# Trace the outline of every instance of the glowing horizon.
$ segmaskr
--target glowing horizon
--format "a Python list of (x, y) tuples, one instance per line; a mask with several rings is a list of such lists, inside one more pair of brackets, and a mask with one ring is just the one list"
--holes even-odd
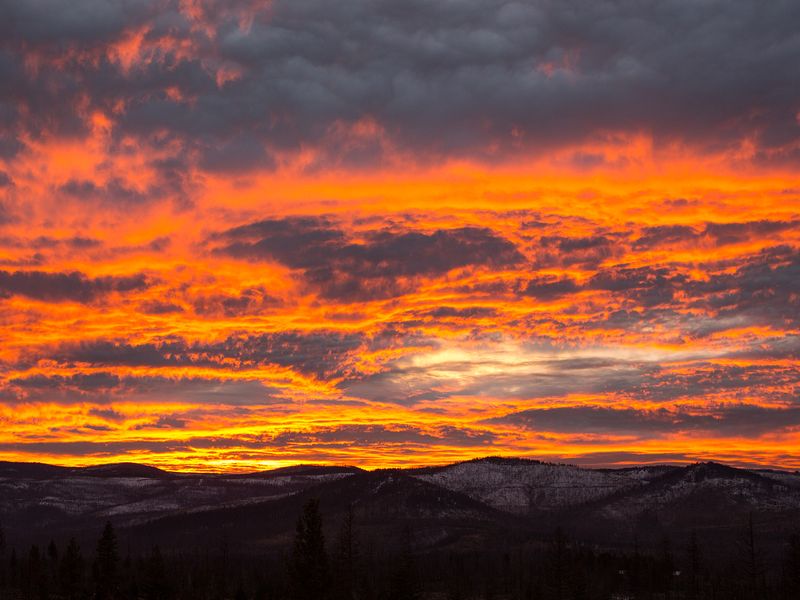
[[(0, 458), (77, 466), (125, 461), (184, 471), (249, 471), (301, 463), (346, 464), (368, 468), (440, 464), (495, 454), (601, 466), (713, 460), (739, 465), (800, 469), (800, 81), (794, 65), (799, 43), (788, 25), (798, 8), (739, 0), (693, 16), (677, 2), (667, 12), (618, 6), (618, 14), (566, 17), (550, 4), (475, 0), (441, 10), (420, 6), (402, 15), (379, 3), (351, 2), (365, 22), (318, 2), (112, 2), (93, 12), (91, 0), (81, 0), (80, 19), (57, 3), (7, 7), (0, 67), (0, 202)], [(662, 34), (676, 23), (700, 23), (670, 42), (627, 28), (628, 16)], [(752, 9), (774, 28), (748, 30)], [(467, 3), (490, 12), (479, 19)]]

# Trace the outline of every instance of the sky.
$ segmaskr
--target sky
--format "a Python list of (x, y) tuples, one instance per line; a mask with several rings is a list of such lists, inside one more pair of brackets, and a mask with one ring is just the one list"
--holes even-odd
[(438, 0), (233, 0), (0, 0), (0, 459), (78, 465), (130, 460), (185, 471), (250, 471), (299, 463), (352, 464), (367, 468), (438, 464), (487, 455), (520, 456), (595, 466), (711, 460), (789, 469), (800, 469), (800, 142), (800, 4), (792, 0)]

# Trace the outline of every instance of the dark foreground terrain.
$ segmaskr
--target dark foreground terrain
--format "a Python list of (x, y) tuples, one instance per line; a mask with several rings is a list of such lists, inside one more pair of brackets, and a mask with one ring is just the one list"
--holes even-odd
[(366, 471), (350, 467), (296, 467), (246, 475), (175, 474), (132, 463), (79, 469), (20, 463), (0, 463), (0, 598), (211, 598), (341, 598), (544, 599), (639, 598), (800, 599), (800, 473), (738, 469), (714, 463), (601, 470), (515, 459), (488, 458), (436, 468)]

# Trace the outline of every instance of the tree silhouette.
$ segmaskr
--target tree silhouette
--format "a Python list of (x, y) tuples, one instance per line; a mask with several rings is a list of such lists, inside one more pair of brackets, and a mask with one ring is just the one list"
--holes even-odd
[(59, 557), (59, 553), (58, 548), (54, 540), (51, 540), (47, 549), (47, 559), (48, 563), (47, 572), (47, 577), (48, 589), (57, 582), (58, 577)]
[(557, 527), (549, 546), (545, 561), (545, 569), (547, 598), (555, 600), (562, 600), (567, 596), (568, 568), (567, 538), (561, 527)]
[(83, 576), (84, 564), (80, 549), (74, 537), (70, 539), (60, 564), (59, 573), (59, 585), (62, 596), (68, 600), (77, 600), (82, 597), (83, 587)]
[(418, 586), (415, 565), (411, 545), (411, 533), (409, 529), (405, 528), (403, 536), (403, 549), (390, 578), (388, 596), (389, 600), (415, 600), (420, 597)]
[(14, 588), (19, 582), (19, 561), (17, 555), (16, 548), (12, 548), (9, 560), (9, 585)]
[(38, 545), (32, 545), (28, 554), (27, 567), (24, 571), (24, 586), (26, 594), (29, 598), (40, 598), (43, 594), (43, 567), (41, 554)]
[(743, 598), (762, 598), (766, 582), (762, 557), (756, 541), (754, 521), (752, 512), (748, 516), (746, 528), (738, 543), (739, 549), (739, 571), (741, 580), (740, 589)]
[(358, 584), (358, 573), (359, 549), (354, 526), (354, 514), (352, 505), (350, 505), (344, 517), (337, 541), (336, 553), (334, 559), (334, 594), (337, 600), (351, 600), (355, 597)]
[(800, 598), (800, 533), (796, 533), (790, 536), (787, 546), (783, 567), (782, 581), (783, 595), (785, 599)]
[(661, 538), (659, 580), (659, 585), (665, 592), (669, 599), (673, 590), (673, 575), (675, 571), (675, 562), (672, 550), (672, 543), (670, 537), (665, 534)]
[(165, 565), (159, 546), (154, 546), (150, 555), (146, 560), (142, 585), (142, 589), (145, 600), (169, 600), (172, 596), (172, 592)]
[(689, 540), (687, 551), (686, 593), (687, 600), (695, 600), (700, 596), (701, 582), (702, 558), (696, 530), (692, 529)]
[(290, 565), (290, 590), (293, 600), (320, 600), (329, 597), (329, 577), (327, 557), (318, 500), (310, 499), (305, 505), (302, 513), (297, 522), (293, 553)]
[(96, 556), (93, 571), (95, 586), (95, 600), (111, 600), (116, 599), (119, 582), (119, 576), (118, 572), (119, 560), (116, 535), (112, 526), (109, 521), (105, 526), (101, 536), (98, 542)]
[(6, 560), (5, 556), (6, 552), (6, 543), (5, 532), (1, 521), (0, 524), (0, 590), (6, 587), (7, 583), (6, 566)]

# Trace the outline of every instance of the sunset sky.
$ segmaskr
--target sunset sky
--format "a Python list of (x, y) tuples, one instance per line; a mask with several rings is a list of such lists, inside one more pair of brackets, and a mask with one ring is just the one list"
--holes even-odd
[(178, 470), (242, 471), (313, 462), (373, 467), (436, 464), (489, 455), (521, 456), (590, 465), (719, 460), (734, 464), (800, 469), (800, 3), (793, 0), (529, 0), (279, 0), (269, 1), (131, 0), (0, 0), (0, 459), (79, 465), (130, 460)]

